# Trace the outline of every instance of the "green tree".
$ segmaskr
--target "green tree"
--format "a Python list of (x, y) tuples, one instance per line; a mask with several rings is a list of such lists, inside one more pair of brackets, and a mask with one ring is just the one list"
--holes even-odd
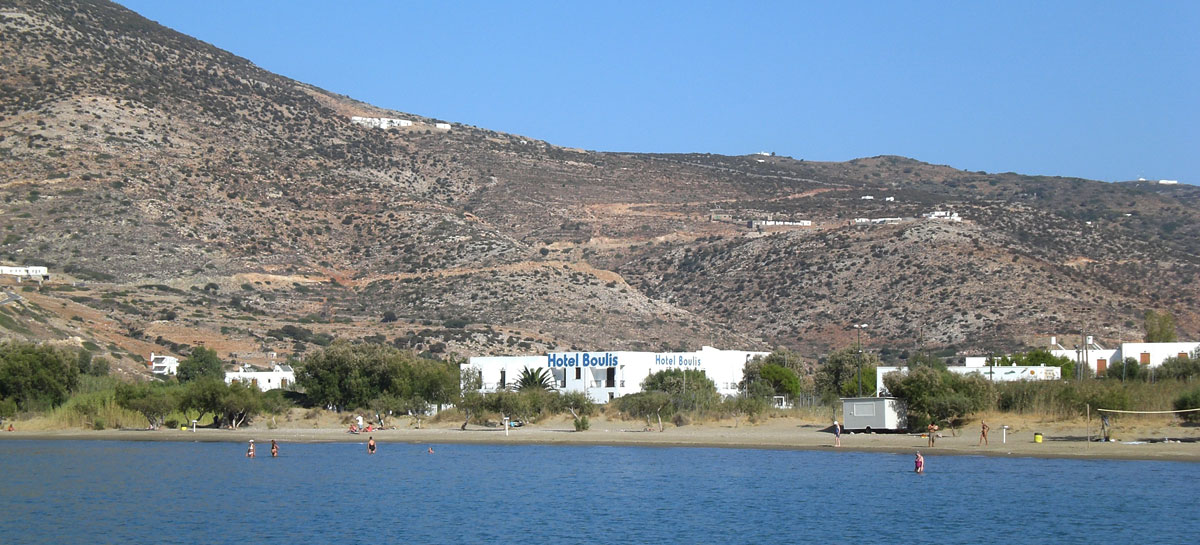
[(989, 381), (977, 373), (964, 376), (930, 367), (924, 366), (910, 369), (906, 374), (890, 373), (884, 377), (885, 386), (891, 394), (905, 400), (910, 428), (918, 428), (930, 422), (943, 423), (956, 427), (964, 416), (991, 406), (994, 400), (994, 389)]
[[(1174, 409), (1180, 411), (1192, 409), (1200, 409), (1200, 385), (1181, 394), (1173, 401)], [(1180, 417), (1187, 422), (1195, 423), (1200, 422), (1200, 411), (1192, 411), (1190, 412), (1180, 413)]]
[(15, 416), (18, 407), (16, 402), (12, 399), (2, 399), (0, 402), (0, 424), (2, 424), (5, 419)]
[(128, 384), (122, 383), (117, 386), (115, 392), (115, 401), (121, 407), (141, 414), (147, 418), (150, 428), (155, 429), (162, 426), (166, 415), (173, 411), (178, 406), (176, 389), (161, 383), (148, 383)]
[(1176, 325), (1174, 316), (1169, 311), (1164, 311), (1160, 313), (1153, 310), (1148, 310), (1145, 315), (1144, 320), (1145, 342), (1176, 342), (1177, 338)]
[(582, 431), (588, 428), (587, 418), (592, 415), (595, 410), (595, 405), (589, 397), (582, 392), (565, 392), (560, 395), (561, 406), (568, 411), (573, 417), (575, 425), (577, 431)]
[(1114, 361), (1106, 370), (1105, 376), (1110, 379), (1129, 380), (1136, 380), (1144, 377), (1145, 371), (1136, 359), (1129, 357), (1121, 361)]
[(725, 399), (723, 403), (725, 410), (734, 415), (735, 423), (735, 428), (740, 426), (740, 417), (744, 416), (752, 422), (768, 410), (770, 404), (765, 397), (752, 395), (743, 394), (736, 396), (731, 396)]
[(659, 391), (668, 394), (672, 405), (676, 411), (705, 411), (716, 407), (720, 402), (720, 397), (717, 392), (715, 384), (703, 371), (688, 369), (668, 369), (649, 375), (642, 383), (643, 391)]
[(78, 383), (79, 373), (76, 354), (52, 346), (16, 341), (0, 342), (0, 399), (11, 399), (23, 410), (32, 410), (57, 406), (63, 403)]
[(1164, 360), (1159, 370), (1160, 376), (1172, 378), (1180, 380), (1190, 380), (1200, 377), (1200, 359), (1189, 357), (1169, 357)]
[(197, 420), (202, 420), (205, 415), (212, 414), (214, 418), (214, 427), (219, 427), (221, 414), (224, 408), (223, 404), (225, 395), (228, 389), (222, 380), (208, 377), (190, 381), (183, 386), (179, 396), (178, 407), (184, 411), (197, 411)]
[(377, 398), (386, 391), (401, 390), (396, 382), (400, 379), (400, 356), (398, 350), (378, 344), (355, 344), (339, 341), (330, 346), (308, 355), (297, 366), (297, 383), (305, 389), (310, 399), (319, 404), (342, 408), (366, 407), (372, 399)]
[(236, 381), (227, 385), (221, 384), (225, 387), (220, 397), (217, 414), (221, 415), (222, 421), (235, 430), (239, 428), (241, 424), (257, 415), (262, 409), (261, 397), (262, 393), (256, 386), (246, 383)]
[(664, 428), (662, 417), (665, 410), (669, 416), (673, 409), (671, 396), (663, 391), (655, 391), (651, 390), (627, 395), (617, 398), (617, 406), (620, 411), (634, 418), (645, 418), (647, 429), (651, 426), (650, 419), (651, 415), (657, 417), (659, 431), (663, 432)]
[(801, 394), (801, 382), (799, 376), (791, 369), (781, 366), (772, 364), (768, 364), (763, 366), (760, 372), (762, 379), (771, 386), (775, 395), (782, 395), (792, 399)]
[(287, 413), (294, 405), (284, 396), (284, 390), (278, 389), (274, 389), (263, 393), (260, 398), (261, 412), (270, 415), (272, 420), (271, 425), (273, 427), (277, 425), (275, 420), (276, 416)]
[(815, 381), (817, 392), (827, 401), (832, 401), (841, 396), (854, 396), (858, 394), (860, 371), (863, 395), (870, 395), (874, 393), (876, 381), (875, 370), (879, 362), (877, 356), (871, 353), (859, 353), (853, 348), (847, 348), (829, 354), (817, 369)]
[(473, 367), (466, 369), (461, 373), (460, 394), (457, 406), (464, 414), (464, 421), (460, 429), (465, 430), (472, 417), (476, 417), (486, 409), (486, 397), (479, 391), (482, 387), (482, 376), (480, 370)]
[(202, 347), (197, 347), (192, 350), (190, 355), (179, 363), (177, 374), (179, 382), (184, 383), (201, 379), (224, 379), (223, 365), (215, 350)]
[(553, 383), (553, 376), (546, 368), (540, 368), (532, 369), (528, 367), (524, 367), (518, 376), (515, 386), (516, 391), (537, 390), (541, 390), (545, 391), (554, 390)]

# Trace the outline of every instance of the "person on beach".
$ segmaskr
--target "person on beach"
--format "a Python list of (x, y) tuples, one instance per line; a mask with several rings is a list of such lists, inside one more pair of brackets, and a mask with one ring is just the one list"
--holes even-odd
[(924, 459), (921, 453), (917, 450), (915, 457), (914, 463), (916, 467), (914, 469), (915, 473), (923, 473), (924, 469)]
[(8, 432), (14, 432), (15, 430), (11, 422), (7, 429)]
[(253, 439), (250, 439), (248, 449), (245, 457), (251, 458), (255, 458), (256, 457), (254, 441)]
[(279, 448), (276, 440), (272, 439), (271, 444), (270, 450), (272, 457), (278, 457)]
[(976, 445), (981, 444), (987, 446), (988, 444), (988, 432), (990, 428), (986, 423), (986, 422), (981, 420), (981, 433), (979, 441), (980, 442)]
[(936, 424), (931, 423), (927, 426), (928, 446), (933, 448), (935, 445), (935, 441), (936, 431), (940, 429)]
[(367, 445), (367, 452), (371, 455), (375, 454), (376, 450), (376, 444), (372, 437), (369, 438)]
[(841, 427), (836, 419), (833, 423), (834, 443), (833, 447), (840, 447), (841, 445), (840, 437), (841, 433)]

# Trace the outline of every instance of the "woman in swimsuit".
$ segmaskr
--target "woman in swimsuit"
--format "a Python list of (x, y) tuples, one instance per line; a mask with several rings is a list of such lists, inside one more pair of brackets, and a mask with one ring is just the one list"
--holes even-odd
[(246, 457), (251, 458), (255, 458), (255, 446), (252, 438), (249, 442), (248, 451), (247, 449)]
[(914, 471), (917, 473), (923, 473), (924, 465), (924, 459), (920, 452), (917, 451), (914, 462), (915, 463), (915, 467)]
[(369, 437), (369, 440), (367, 444), (367, 448), (368, 454), (374, 454), (376, 450), (376, 444), (372, 437)]
[(272, 457), (278, 457), (278, 450), (279, 452), (278, 446), (276, 440), (272, 439), (271, 442), (271, 447), (270, 449)]
[(841, 445), (840, 437), (841, 433), (841, 427), (836, 419), (833, 423), (834, 443), (834, 447), (840, 447)]

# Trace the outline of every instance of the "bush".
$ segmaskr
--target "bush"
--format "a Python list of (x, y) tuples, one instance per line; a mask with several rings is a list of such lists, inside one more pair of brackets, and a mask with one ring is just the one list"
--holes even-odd
[[(1200, 409), (1200, 386), (1182, 394), (1174, 400), (1174, 410)], [(1185, 421), (1195, 423), (1200, 422), (1200, 411), (1191, 411), (1193, 412), (1181, 413), (1180, 417)]]
[(588, 418), (586, 415), (574, 420), (574, 427), (576, 432), (588, 430), (590, 427), (590, 423)]

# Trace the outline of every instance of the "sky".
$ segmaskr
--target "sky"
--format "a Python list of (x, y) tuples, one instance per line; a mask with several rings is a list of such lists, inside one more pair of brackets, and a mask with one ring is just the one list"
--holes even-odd
[(807, 160), (838, 161), (881, 155), (900, 155), (966, 170), (1080, 177), (1101, 180), (1168, 179), (1200, 183), (1200, 1), (920, 2), (641, 2), (353, 1), (119, 0), (121, 4), (154, 21), (237, 54), (270, 71), (385, 108), (544, 140), (556, 145), (602, 151), (703, 152), (736, 155), (765, 151)]

